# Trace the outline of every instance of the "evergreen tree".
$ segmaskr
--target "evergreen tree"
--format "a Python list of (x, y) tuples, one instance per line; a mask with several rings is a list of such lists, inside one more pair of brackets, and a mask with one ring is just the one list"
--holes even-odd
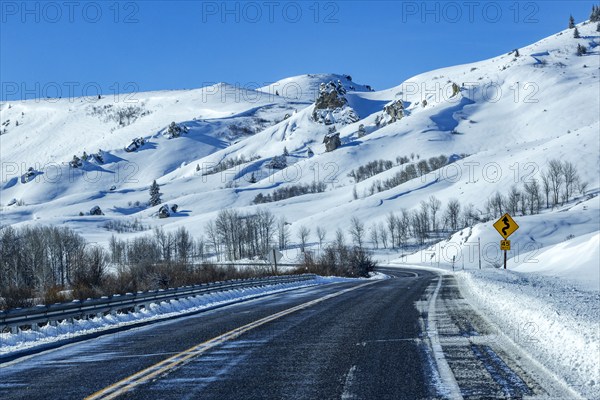
[(573, 37), (576, 38), (580, 38), (580, 34), (577, 27), (574, 30), (574, 32)]
[(257, 182), (257, 180), (254, 173), (252, 173), (250, 179), (250, 181), (248, 182), (252, 183), (252, 184)]
[(157, 183), (155, 179), (149, 189), (150, 199), (150, 203), (149, 201), (150, 206), (154, 206), (158, 205), (162, 203), (161, 197), (163, 193), (160, 193), (159, 185)]
[(600, 22), (598, 22), (596, 30), (596, 32), (600, 32)]
[(570, 15), (569, 20), (569, 29), (571, 29), (575, 28), (575, 21), (572, 15)]
[(289, 157), (289, 153), (286, 146), (285, 148), (284, 146), (283, 155), (287, 157), (288, 155)]
[(577, 49), (577, 56), (581, 56), (586, 54), (587, 52), (587, 48), (584, 46), (580, 44), (578, 44)]

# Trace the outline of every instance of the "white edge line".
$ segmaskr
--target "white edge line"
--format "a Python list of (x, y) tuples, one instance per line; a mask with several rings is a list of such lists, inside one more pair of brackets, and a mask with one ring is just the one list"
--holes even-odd
[(433, 351), (433, 358), (445, 389), (449, 392), (448, 394), (451, 399), (463, 400), (461, 392), (454, 375), (444, 355), (442, 347), (439, 338), (437, 328), (437, 317), (435, 304), (442, 282), (442, 277), (439, 276), (436, 288), (429, 301), (426, 329), (430, 344)]

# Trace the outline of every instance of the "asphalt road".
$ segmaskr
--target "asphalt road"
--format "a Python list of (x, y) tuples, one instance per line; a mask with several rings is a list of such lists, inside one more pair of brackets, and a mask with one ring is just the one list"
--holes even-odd
[[(530, 373), (509, 355), (499, 350), (496, 343), (486, 343), (490, 328), (464, 303), (452, 280), (439, 278), (434, 272), (392, 269), (384, 269), (393, 279), (343, 283), (296, 290), (229, 306), (199, 314), (85, 341), (0, 366), (0, 398), (5, 399), (107, 399), (111, 398), (140, 399), (422, 399), (461, 397), (468, 398), (516, 398), (549, 394)], [(439, 370), (428, 329), (432, 329), (427, 307), (437, 285), (441, 286), (437, 301), (436, 331), (453, 378), (449, 384)]]

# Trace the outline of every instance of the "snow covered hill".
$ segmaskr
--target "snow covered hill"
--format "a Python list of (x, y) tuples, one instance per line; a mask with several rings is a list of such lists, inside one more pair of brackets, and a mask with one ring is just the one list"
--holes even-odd
[[(170, 231), (184, 225), (194, 236), (204, 235), (206, 225), (224, 208), (234, 208), (248, 214), (264, 207), (291, 223), (292, 235), (301, 227), (326, 226), (331, 241), (336, 228), (347, 230), (354, 215), (370, 226), (384, 223), (390, 212), (419, 209), (419, 203), (435, 194), (445, 208), (450, 198), (458, 198), (464, 207), (470, 203), (481, 218), (486, 218), (485, 204), (496, 191), (505, 192), (531, 177), (539, 177), (551, 158), (574, 162), (588, 194), (596, 194), (600, 187), (599, 130), (600, 88), (599, 53), (600, 35), (591, 23), (578, 25), (582, 38), (575, 39), (569, 29), (523, 48), (480, 62), (446, 68), (418, 75), (395, 87), (377, 92), (345, 75), (318, 74), (288, 78), (261, 88), (247, 89), (223, 83), (195, 90), (139, 93), (131, 96), (65, 99), (44, 99), (0, 103), (2, 176), (0, 198), (2, 225), (52, 224), (72, 227), (93, 242), (106, 244), (113, 232), (105, 228), (106, 221), (126, 221), (136, 218), (149, 227), (161, 226)], [(333, 82), (333, 98), (343, 98), (341, 108), (324, 113), (327, 123), (315, 121), (315, 101), (323, 83)], [(321, 183), (324, 190), (263, 204), (254, 204), (258, 194), (267, 197), (278, 189)], [(180, 206), (173, 218), (157, 219), (158, 206), (147, 207), (149, 186), (154, 179), (160, 184), (164, 202)], [(385, 184), (406, 170), (407, 165), (442, 155), (449, 161), (436, 170), (419, 172), (419, 176)], [(598, 210), (589, 206), (590, 222), (582, 231), (559, 225), (557, 237), (588, 235), (598, 231)], [(358, 182), (352, 171), (375, 160), (390, 160), (390, 168)], [(563, 220), (565, 215), (577, 215), (572, 207), (529, 218), (533, 227), (547, 220)], [(341, 147), (327, 153), (324, 136), (339, 133)], [(587, 55), (576, 56), (578, 43), (587, 47)], [(88, 215), (93, 206), (99, 206), (104, 215)], [(75, 154), (79, 159), (76, 169), (69, 165)], [(172, 121), (180, 132), (168, 133)], [(475, 225), (474, 231), (489, 229), (488, 225)]]
[[(354, 216), (365, 225), (364, 241), (380, 261), (466, 271), (456, 274), (465, 294), (500, 325), (536, 326), (542, 339), (529, 343), (517, 342), (583, 395), (594, 398), (598, 385), (598, 302), (600, 279), (600, 39), (595, 23), (579, 23), (580, 39), (568, 29), (529, 45), (484, 61), (427, 72), (385, 90), (375, 91), (369, 85), (354, 83), (350, 75), (316, 74), (290, 77), (263, 87), (218, 84), (194, 90), (152, 92), (97, 98), (41, 99), (0, 103), (0, 226), (67, 226), (92, 243), (107, 246), (112, 235), (128, 239), (148, 234), (157, 226), (171, 232), (183, 226), (196, 238), (207, 235), (207, 228), (223, 209), (234, 209), (242, 215), (253, 215), (268, 210), (290, 230), (291, 240), (283, 250), (289, 263), (300, 260), (298, 233), (309, 227), (308, 251), (321, 251), (316, 227), (326, 230), (325, 242), (334, 242), (338, 228), (347, 235)], [(510, 238), (514, 246), (508, 254), (508, 271), (498, 270), (502, 257), (493, 223), (504, 211), (510, 211), (521, 228)], [(561, 192), (544, 191), (543, 181), (554, 164), (574, 167), (575, 180), (556, 175)], [(159, 184), (163, 203), (179, 206), (168, 218), (158, 218), (161, 205), (149, 206), (149, 188), (154, 180)], [(406, 218), (411, 233), (397, 239)], [(135, 222), (136, 229), (114, 229)]]

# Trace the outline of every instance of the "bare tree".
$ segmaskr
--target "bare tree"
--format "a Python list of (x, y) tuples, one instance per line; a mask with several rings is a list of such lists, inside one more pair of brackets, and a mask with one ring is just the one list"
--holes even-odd
[(256, 217), (257, 223), (258, 236), (257, 240), (259, 249), (258, 250), (261, 254), (265, 254), (271, 249), (272, 245), (273, 238), (275, 230), (276, 221), (275, 217), (272, 213), (267, 210), (260, 209), (257, 213)]
[(212, 247), (218, 262), (221, 260), (220, 255), (220, 242), (219, 238), (214, 221), (209, 221), (205, 228), (205, 231), (209, 242)]
[(420, 244), (424, 243), (427, 236), (426, 219), (422, 213), (422, 212), (415, 210), (411, 215), (411, 222), (413, 231), (416, 237)]
[(528, 207), (529, 207), (529, 213), (533, 215), (540, 212), (542, 198), (539, 183), (535, 178), (530, 181), (524, 183), (524, 189)]
[(410, 236), (410, 223), (411, 225), (410, 217), (410, 213), (407, 209), (402, 209), (400, 216), (396, 218), (397, 230), (397, 236), (398, 240), (397, 242), (399, 247), (403, 248), (407, 242)]
[(154, 229), (154, 236), (157, 243), (161, 252), (161, 258), (163, 261), (170, 262), (173, 256), (174, 250), (174, 236), (170, 233), (166, 233), (162, 227), (158, 227)]
[(183, 265), (187, 265), (192, 254), (193, 248), (193, 240), (190, 234), (184, 227), (180, 227), (174, 234), (174, 241), (177, 254), (177, 261)]
[(319, 225), (316, 229), (316, 232), (319, 243), (319, 249), (322, 249), (323, 242), (325, 241), (327, 231)]
[(475, 222), (479, 220), (478, 216), (473, 204), (469, 203), (463, 210), (462, 215), (463, 223), (463, 227), (473, 226)]
[(438, 226), (437, 220), (436, 216), (441, 207), (441, 201), (434, 196), (433, 195), (429, 197), (429, 205), (431, 220), (431, 227), (433, 232), (437, 234)]
[(548, 177), (553, 198), (553, 207), (557, 206), (559, 202), (559, 197), (561, 189), (563, 182), (563, 166), (560, 160), (554, 159), (555, 160), (550, 160), (549, 164)]
[(509, 195), (508, 193), (507, 206), (508, 210), (513, 214), (511, 215), (517, 215), (517, 214), (519, 207), (519, 203), (520, 195), (521, 195), (517, 188), (513, 185), (510, 190)]
[(430, 223), (429, 210), (429, 206), (427, 202), (423, 200), (423, 201), (420, 202), (420, 216), (422, 219), (424, 228), (426, 233), (430, 231), (430, 226), (429, 221)]
[(589, 184), (590, 183), (586, 182), (580, 181), (578, 184), (578, 189), (581, 195), (584, 195), (586, 191)]
[(379, 235), (379, 237), (384, 248), (387, 248), (388, 244), (388, 232), (385, 226), (381, 221), (378, 225)]
[(487, 210), (491, 217), (500, 217), (503, 213), (505, 209), (506, 205), (506, 199), (499, 193), (501, 192), (497, 192), (489, 198), (486, 205)]
[(306, 245), (310, 234), (310, 229), (303, 225), (298, 229), (297, 236), (300, 242), (301, 250), (304, 253), (306, 249)]
[(397, 225), (396, 221), (396, 217), (391, 211), (390, 213), (387, 217), (386, 222), (387, 222), (387, 226), (390, 235), (392, 248), (395, 248), (396, 240), (396, 229)]
[(338, 228), (336, 231), (335, 246), (335, 247), (339, 249), (340, 248), (345, 247), (345, 238), (344, 234), (342, 230)]
[(546, 172), (541, 174), (542, 184), (542, 188), (545, 195), (546, 203), (546, 208), (549, 208), (549, 197), (551, 190), (551, 185), (549, 176)]
[(575, 165), (569, 161), (563, 161), (562, 171), (563, 177), (565, 187), (563, 197), (564, 202), (568, 202), (577, 185), (579, 178)]
[(450, 228), (453, 232), (458, 230), (459, 222), (458, 224), (460, 212), (460, 203), (457, 199), (453, 198), (448, 202), (445, 214), (447, 220)]
[(379, 237), (378, 228), (376, 223), (373, 223), (369, 230), (370, 239), (374, 247), (377, 249), (379, 248)]
[(352, 216), (351, 221), (350, 234), (354, 243), (359, 249), (363, 248), (365, 229), (364, 225), (356, 216)]

